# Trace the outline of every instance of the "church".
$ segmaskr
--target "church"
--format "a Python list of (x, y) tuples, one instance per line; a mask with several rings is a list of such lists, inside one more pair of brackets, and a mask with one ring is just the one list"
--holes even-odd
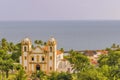
[[(20, 63), (23, 67), (26, 72), (26, 73), (30, 74), (35, 73), (38, 71), (41, 71), (39, 70), (46, 72), (44, 73), (48, 74), (54, 71), (58, 71), (63, 70), (65, 71), (65, 68), (67, 72), (68, 68), (67, 70), (67, 64), (65, 60), (63, 58), (63, 52), (62, 52), (59, 50), (57, 50), (57, 43), (55, 39), (56, 38), (51, 37), (53, 38), (51, 38), (47, 41), (47, 45), (41, 46), (38, 45), (33, 48), (32, 45), (32, 43), (30, 39), (28, 38), (26, 38), (21, 41), (22, 55), (20, 57)], [(63, 65), (65, 67), (60, 67)]]

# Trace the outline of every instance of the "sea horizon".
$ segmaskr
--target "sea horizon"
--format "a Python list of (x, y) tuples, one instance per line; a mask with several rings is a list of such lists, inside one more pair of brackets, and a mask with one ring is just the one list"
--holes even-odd
[(43, 20), (41, 21), (0, 21), (0, 39), (5, 38), (10, 42), (12, 42), (16, 43), (21, 42), (22, 39), (26, 37), (29, 37), (32, 41), (34, 44), (34, 40), (39, 40), (48, 41), (51, 36), (55, 37), (56, 41), (57, 40), (59, 50), (60, 48), (64, 48), (66, 50), (74, 49), (75, 50), (89, 50), (104, 49), (111, 46), (113, 43), (120, 44), (120, 40), (119, 36), (120, 32), (120, 20)]

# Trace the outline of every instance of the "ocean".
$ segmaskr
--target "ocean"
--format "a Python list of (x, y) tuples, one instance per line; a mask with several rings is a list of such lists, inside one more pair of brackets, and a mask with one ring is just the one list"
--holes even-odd
[(32, 41), (34, 44), (34, 40), (40, 40), (47, 41), (52, 37), (54, 37), (57, 41), (58, 45), (58, 49), (63, 48), (66, 50), (72, 50), (70, 49), (79, 50), (89, 50), (104, 49), (111, 46), (113, 43), (120, 44), (120, 21), (89, 21), (73, 20), (75, 21), (69, 20), (64, 21), (60, 20), (55, 20), (57, 21), (6, 21), (0, 22), (0, 39), (5, 38), (10, 42), (18, 43), (19, 42), (26, 37), (29, 37)]

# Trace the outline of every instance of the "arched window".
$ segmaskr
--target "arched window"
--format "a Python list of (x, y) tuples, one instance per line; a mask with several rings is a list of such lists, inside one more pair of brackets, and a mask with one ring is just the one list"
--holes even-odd
[(31, 60), (34, 61), (34, 56), (33, 57), (32, 55)]
[(42, 57), (42, 61), (46, 60), (45, 59), (43, 55)]
[(24, 50), (26, 53), (27, 49), (27, 48), (28, 47), (24, 46)]
[(50, 52), (52, 52), (52, 47), (50, 47)]

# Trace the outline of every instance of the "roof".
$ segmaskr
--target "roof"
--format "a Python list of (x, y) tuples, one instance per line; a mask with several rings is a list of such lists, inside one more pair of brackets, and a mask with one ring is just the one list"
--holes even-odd
[(43, 49), (43, 50), (48, 51), (48, 46), (44, 46)]
[(90, 61), (91, 63), (96, 65), (98, 63), (96, 59), (92, 58), (90, 58)]
[(102, 54), (108, 54), (108, 51), (104, 50), (99, 50), (96, 52), (100, 52)]
[(61, 54), (63, 53), (59, 50), (57, 50), (57, 55)]

